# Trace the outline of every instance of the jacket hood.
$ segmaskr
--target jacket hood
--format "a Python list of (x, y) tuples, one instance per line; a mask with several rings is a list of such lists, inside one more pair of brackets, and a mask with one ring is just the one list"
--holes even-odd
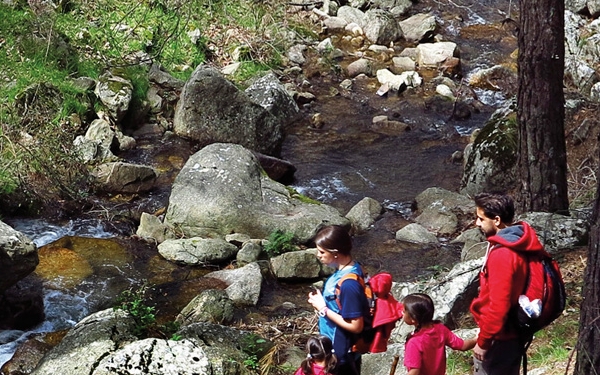
[(488, 241), (493, 245), (501, 245), (512, 249), (516, 251), (538, 251), (543, 250), (543, 246), (540, 242), (534, 229), (526, 222), (520, 222), (500, 230), (496, 235), (488, 238)]

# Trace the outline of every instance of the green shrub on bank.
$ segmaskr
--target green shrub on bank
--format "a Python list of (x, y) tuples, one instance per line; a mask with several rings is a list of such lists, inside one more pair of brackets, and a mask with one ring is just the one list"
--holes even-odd
[(269, 257), (274, 257), (282, 254), (288, 252), (295, 251), (297, 248), (293, 241), (294, 239), (294, 234), (290, 232), (280, 231), (282, 230), (276, 230), (269, 235), (268, 242), (264, 246), (264, 250)]

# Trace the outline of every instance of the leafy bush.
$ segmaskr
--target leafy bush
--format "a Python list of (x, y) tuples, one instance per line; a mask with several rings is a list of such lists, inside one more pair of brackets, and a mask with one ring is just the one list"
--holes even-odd
[(145, 295), (148, 288), (146, 285), (136, 289), (131, 288), (122, 292), (117, 299), (117, 305), (114, 309), (120, 309), (129, 313), (134, 319), (136, 324), (134, 328), (134, 334), (139, 337), (141, 337), (147, 334), (151, 326), (155, 324), (156, 320), (155, 312), (155, 308), (147, 305), (145, 301)]
[(294, 234), (290, 232), (285, 232), (280, 230), (276, 230), (270, 234), (267, 242), (264, 247), (265, 252), (267, 253), (269, 257), (273, 257), (284, 253), (293, 251), (297, 249), (296, 245), (293, 242), (294, 238)]

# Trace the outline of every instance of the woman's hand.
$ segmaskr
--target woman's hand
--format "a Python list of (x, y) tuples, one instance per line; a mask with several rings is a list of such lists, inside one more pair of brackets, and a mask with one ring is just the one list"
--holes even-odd
[(312, 305), (312, 306), (316, 311), (320, 311), (324, 308), (326, 307), (325, 299), (321, 293), (321, 291), (317, 289), (313, 290), (315, 291), (309, 293), (308, 296), (308, 303)]

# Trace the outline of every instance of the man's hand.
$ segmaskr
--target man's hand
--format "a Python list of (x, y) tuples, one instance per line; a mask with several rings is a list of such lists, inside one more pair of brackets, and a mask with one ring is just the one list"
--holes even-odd
[(486, 353), (487, 351), (486, 349), (482, 349), (477, 343), (473, 349), (474, 355), (474, 357), (477, 359), (481, 361), (483, 361)]

